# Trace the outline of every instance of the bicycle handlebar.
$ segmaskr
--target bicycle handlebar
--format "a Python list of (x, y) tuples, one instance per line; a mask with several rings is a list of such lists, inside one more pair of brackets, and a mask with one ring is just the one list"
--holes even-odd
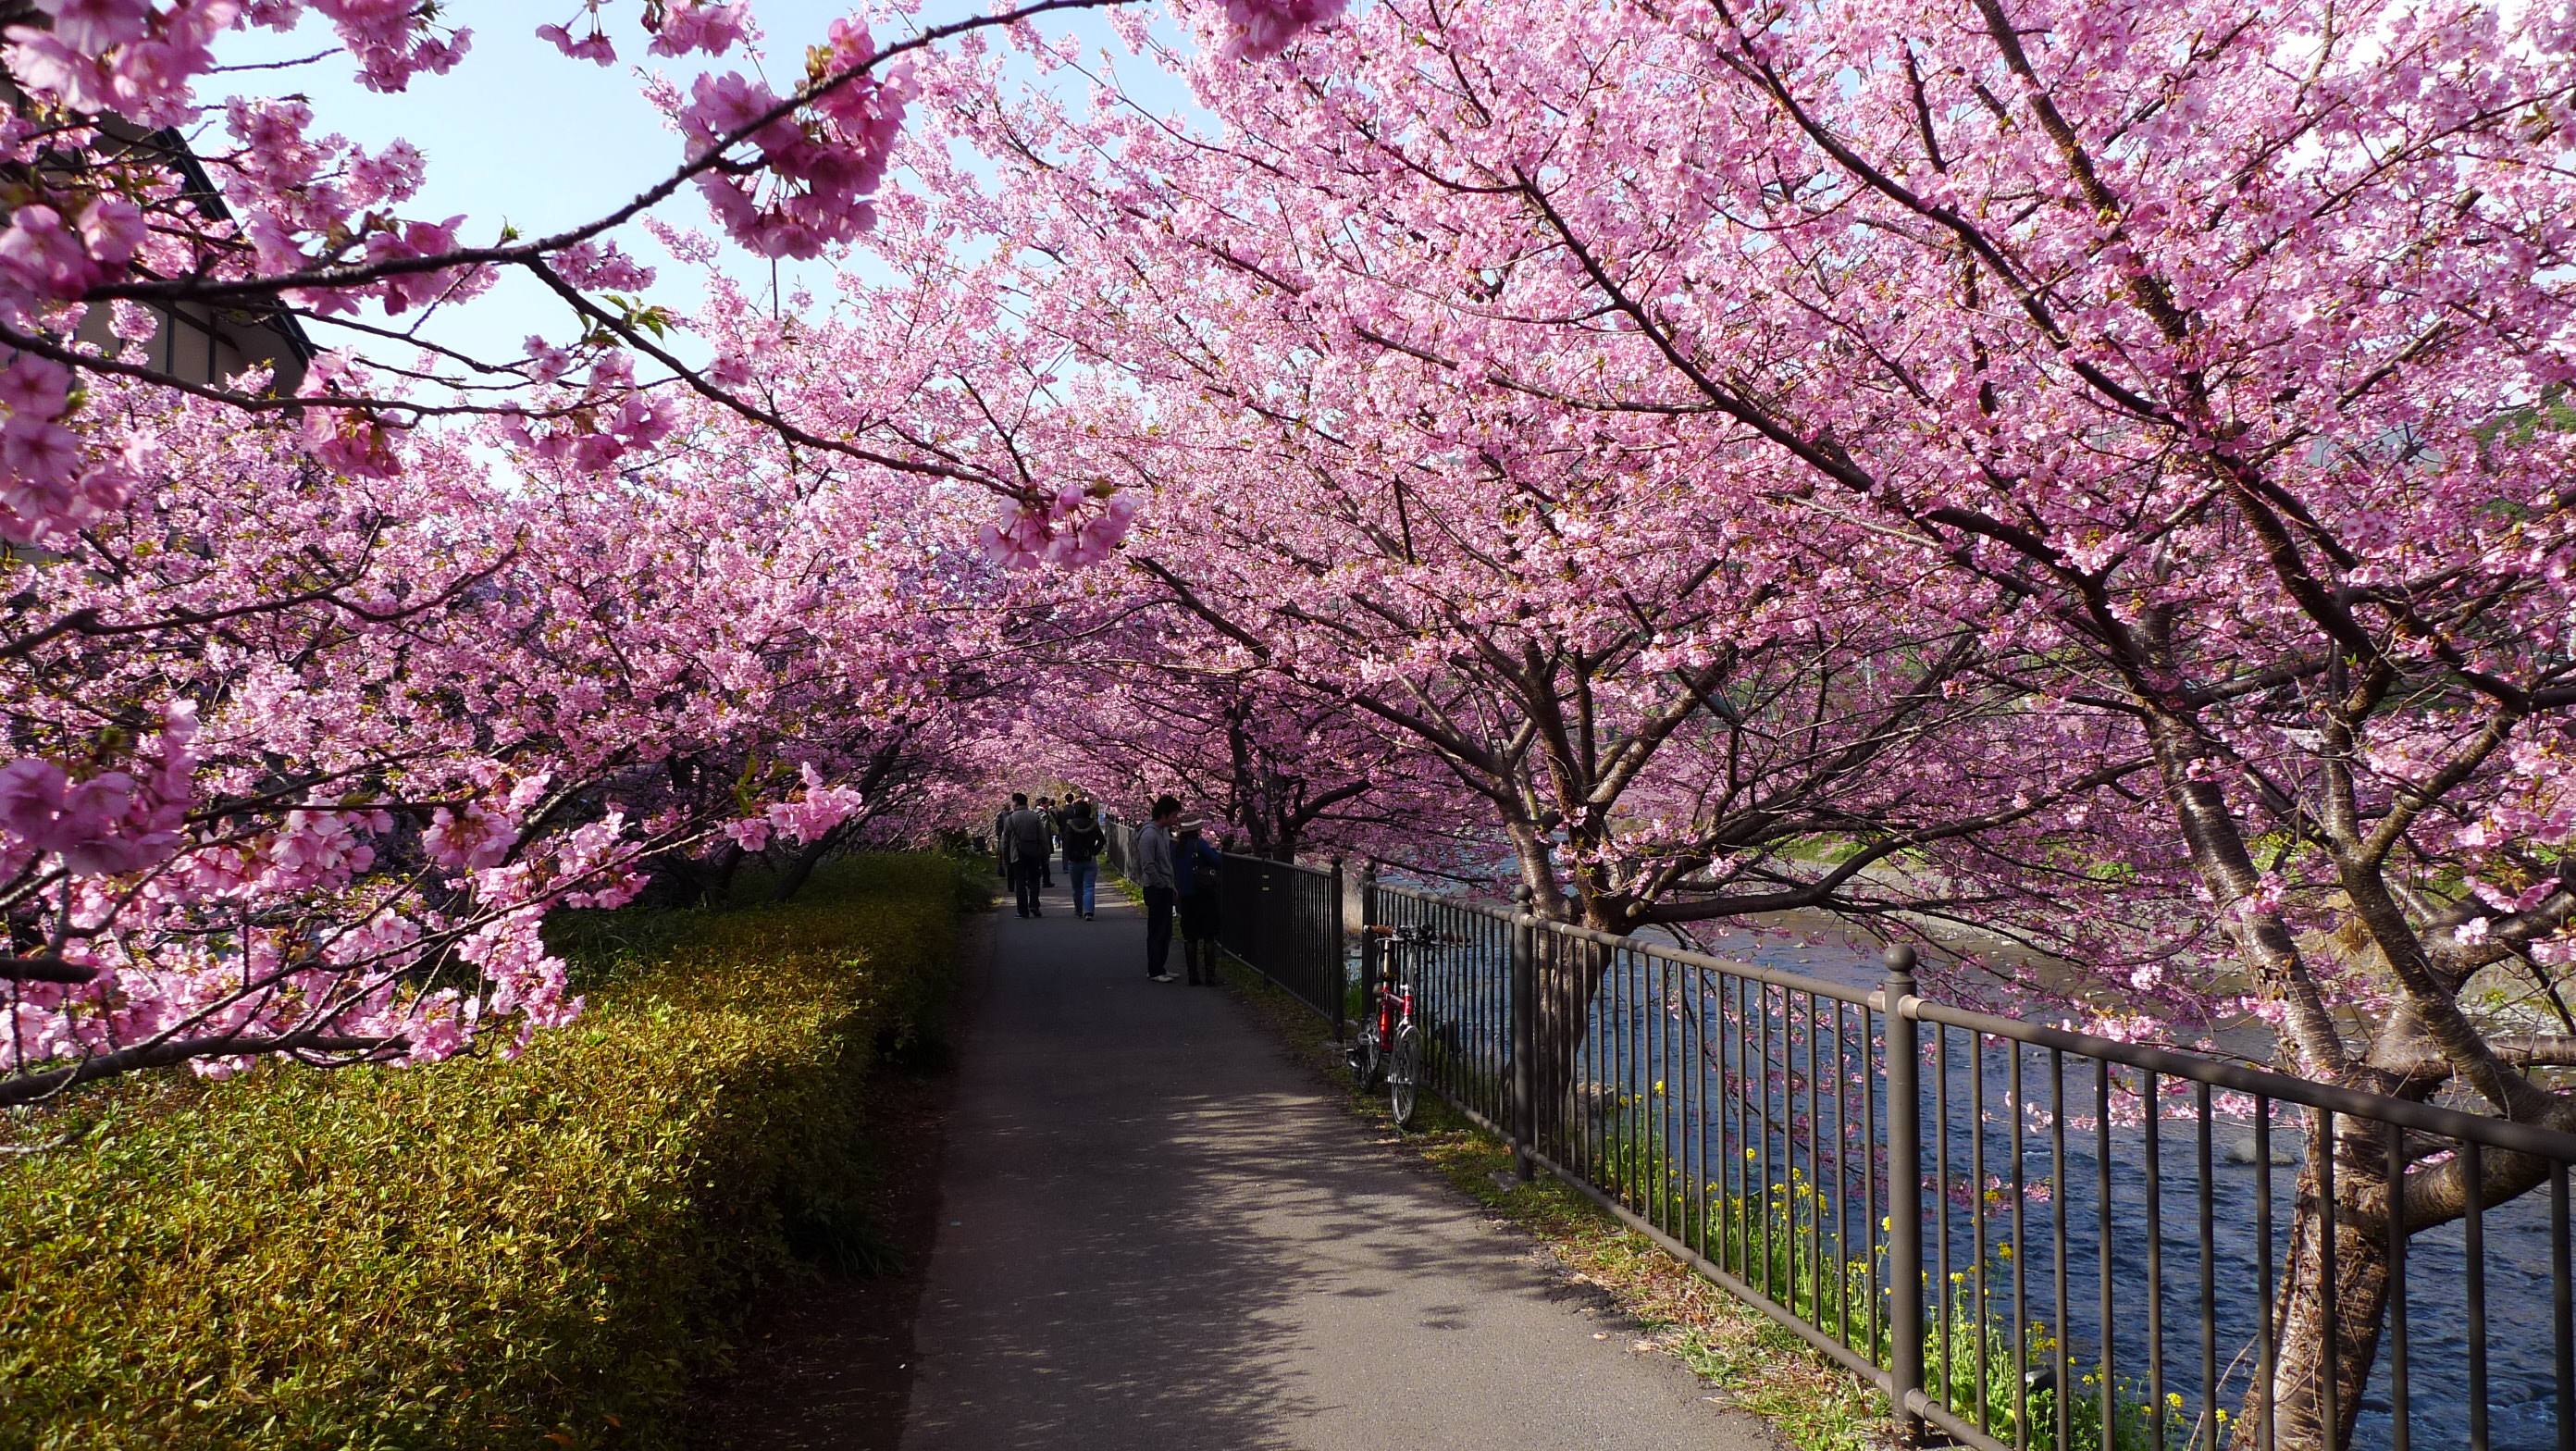
[(1465, 939), (1439, 935), (1430, 929), (1415, 925), (1370, 924), (1362, 929), (1365, 935), (1406, 945), (1456, 945)]

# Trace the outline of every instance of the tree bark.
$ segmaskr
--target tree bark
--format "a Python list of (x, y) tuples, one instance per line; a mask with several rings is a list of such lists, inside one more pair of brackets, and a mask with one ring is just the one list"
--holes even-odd
[(1540, 930), (1534, 946), (1538, 956), (1532, 1094), (1541, 1116), (1541, 1141), (1564, 1145), (1574, 1137), (1582, 1116), (1590, 1111), (1580, 1090), (1581, 1057), (1594, 1000), (1612, 962), (1612, 950), (1600, 944)]
[(667, 853), (654, 859), (648, 866), (648, 886), (636, 901), (640, 905), (652, 907), (686, 907), (718, 904), (724, 900), (745, 853), (737, 846), (727, 842), (712, 859), (698, 860), (683, 852)]
[[(2279, 1451), (2324, 1451), (2349, 1445), (2383, 1330), (2390, 1288), (2389, 1215), (2391, 1200), (2383, 1131), (2378, 1124), (2343, 1117), (2331, 1143), (2315, 1137), (2298, 1181), (2289, 1255), (2272, 1298), (2276, 1340), (2272, 1445)], [(2320, 1155), (2334, 1155), (2334, 1316), (2326, 1316), (2324, 1256), (2327, 1228)], [(2239, 1451), (2255, 1451), (2264, 1444), (2260, 1375), (2241, 1404), (2232, 1444)], [(2334, 1417), (2328, 1425), (2325, 1388), (2332, 1384)]]
[(846, 842), (862, 818), (854, 815), (828, 830), (820, 837), (804, 846), (781, 870), (772, 898), (774, 903), (783, 904), (789, 902), (806, 886), (814, 872), (824, 860)]

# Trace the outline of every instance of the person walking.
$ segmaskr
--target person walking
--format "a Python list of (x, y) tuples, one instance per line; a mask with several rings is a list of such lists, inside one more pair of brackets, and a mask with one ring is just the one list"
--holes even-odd
[(996, 854), (998, 873), (1007, 884), (1009, 880), (1011, 856), (1007, 831), (1007, 824), (1012, 808), (1007, 802), (1002, 809), (997, 812), (992, 840)]
[(1076, 800), (1070, 806), (1065, 823), (1060, 832), (1060, 840), (1068, 870), (1068, 880), (1076, 915), (1085, 920), (1094, 920), (1098, 859), (1106, 847), (1106, 835), (1098, 823), (1095, 809), (1090, 801)]
[(1176, 869), (1171, 828), (1180, 818), (1182, 804), (1168, 793), (1152, 803), (1149, 823), (1136, 837), (1135, 879), (1144, 896), (1147, 912), (1147, 974), (1150, 981), (1169, 983), (1175, 981), (1167, 969), (1177, 891)]
[(1047, 826), (1048, 840), (1046, 849), (1040, 858), (1040, 884), (1042, 888), (1052, 889), (1052, 864), (1055, 842), (1060, 833), (1060, 818), (1053, 797), (1040, 797), (1036, 809)]
[(1041, 864), (1051, 850), (1051, 837), (1043, 817), (1030, 807), (1026, 793), (1013, 793), (1013, 809), (1003, 820), (1003, 835), (1009, 858), (1010, 878), (1021, 918), (1042, 917), (1039, 897)]
[(1189, 985), (1215, 985), (1221, 878), (1223, 853), (1205, 839), (1203, 821), (1193, 819), (1180, 824), (1174, 848), (1180, 924)]

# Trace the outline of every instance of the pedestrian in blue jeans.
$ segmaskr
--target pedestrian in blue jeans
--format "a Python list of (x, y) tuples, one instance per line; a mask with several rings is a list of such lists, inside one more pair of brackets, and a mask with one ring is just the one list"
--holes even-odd
[(1093, 920), (1098, 858), (1105, 849), (1106, 837), (1097, 820), (1094, 805), (1086, 800), (1076, 800), (1069, 808), (1058, 838), (1066, 861), (1075, 914), (1085, 920)]

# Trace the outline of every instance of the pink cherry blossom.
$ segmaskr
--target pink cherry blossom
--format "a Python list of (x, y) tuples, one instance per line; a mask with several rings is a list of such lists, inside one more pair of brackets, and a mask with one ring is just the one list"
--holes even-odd
[(616, 59), (614, 44), (604, 32), (595, 28), (576, 40), (563, 25), (549, 24), (537, 28), (535, 35), (552, 43), (568, 58), (591, 61), (601, 66), (613, 65)]

